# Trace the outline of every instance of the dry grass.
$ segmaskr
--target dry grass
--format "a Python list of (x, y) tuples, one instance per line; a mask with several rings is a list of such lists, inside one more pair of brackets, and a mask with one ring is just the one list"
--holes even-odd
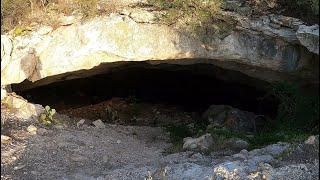
[(33, 22), (53, 26), (55, 30), (58, 26), (59, 28), (58, 15), (62, 14), (65, 15), (70, 15), (76, 10), (80, 10), (84, 17), (85, 18), (90, 18), (99, 15), (104, 15), (112, 13), (118, 11), (121, 5), (115, 0), (108, 0), (101, 3), (97, 0), (1, 0), (1, 34), (9, 31), (17, 27), (23, 27), (27, 26)]
[(98, 3), (99, 0), (76, 0), (77, 5), (78, 7), (84, 15), (86, 17), (92, 17), (96, 15), (98, 11), (97, 9)]
[(29, 2), (26, 0), (2, 0), (1, 3), (1, 33), (5, 31), (8, 31), (14, 28), (16, 25), (21, 24), (22, 24), (22, 20), (24, 19), (27, 12), (31, 11)]
[(222, 39), (230, 34), (235, 25), (225, 20), (226, 18), (222, 16), (220, 12), (223, 0), (190, 0), (186, 1), (176, 0), (148, 0), (148, 4), (166, 12), (166, 14), (159, 20), (162, 22), (169, 25), (177, 25), (181, 31), (185, 31), (198, 38), (205, 44), (210, 44), (216, 38)]

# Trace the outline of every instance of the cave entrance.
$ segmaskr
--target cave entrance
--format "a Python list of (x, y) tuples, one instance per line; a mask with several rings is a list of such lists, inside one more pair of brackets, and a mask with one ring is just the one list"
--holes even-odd
[[(154, 65), (143, 65), (139, 64), (125, 68), (120, 68), (114, 71), (89, 77), (62, 81), (49, 84), (22, 91), (19, 89), (19, 85), (12, 85), (13, 90), (31, 102), (40, 104), (44, 106), (48, 105), (54, 108), (58, 111), (64, 112), (69, 109), (80, 108), (86, 106), (91, 106), (116, 97), (154, 104), (165, 104), (169, 106), (175, 106), (188, 112), (196, 112), (200, 114), (206, 110), (211, 104), (220, 105), (229, 105), (239, 109), (273, 117), (276, 115), (277, 104), (273, 101), (267, 100), (262, 101), (258, 99), (266, 94), (265, 90), (258, 88), (258, 84), (267, 84), (264, 82), (252, 78), (238, 72), (223, 69), (213, 65), (202, 64), (192, 65), (163, 65), (155, 67)], [(90, 112), (82, 112), (79, 114), (86, 114)], [(93, 116), (97, 118), (100, 116)]]

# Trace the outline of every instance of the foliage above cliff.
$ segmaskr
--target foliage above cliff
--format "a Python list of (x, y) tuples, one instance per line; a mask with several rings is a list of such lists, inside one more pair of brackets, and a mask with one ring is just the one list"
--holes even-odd
[(309, 24), (315, 24), (315, 23), (319, 24), (319, 0), (278, 0), (278, 4), (277, 8), (274, 9), (273, 13), (280, 13), (284, 15), (293, 17), (298, 18), (304, 21)]
[[(112, 0), (105, 1), (99, 0), (15, 0), (3, 0), (1, 3), (1, 33), (6, 32), (11, 30), (21, 24), (29, 24), (32, 22), (36, 22), (52, 26), (55, 26), (57, 19), (54, 15), (59, 14), (69, 15), (76, 10), (80, 10), (85, 17), (92, 17), (103, 13), (104, 14), (115, 12), (120, 9), (122, 1)], [(174, 22), (184, 17), (191, 18), (194, 23), (194, 28), (205, 25), (202, 22), (211, 24), (217, 12), (222, 8), (227, 10), (229, 5), (226, 0), (147, 0), (148, 4), (168, 12), (167, 13), (165, 18), (167, 22)], [(240, 7), (248, 6), (253, 15), (258, 15), (272, 13), (277, 14), (281, 14), (301, 19), (310, 24), (319, 23), (319, 0), (291, 0), (244, 0), (237, 2)]]
[(7, 32), (13, 29), (18, 26), (24, 26), (28, 25), (33, 22), (48, 25), (52, 27), (59, 27), (59, 15), (71, 15), (75, 10), (79, 10), (85, 18), (92, 17), (102, 14), (108, 14), (117, 11), (121, 5), (115, 0), (102, 1), (96, 0), (32, 0), (2, 0), (1, 3), (1, 33)]

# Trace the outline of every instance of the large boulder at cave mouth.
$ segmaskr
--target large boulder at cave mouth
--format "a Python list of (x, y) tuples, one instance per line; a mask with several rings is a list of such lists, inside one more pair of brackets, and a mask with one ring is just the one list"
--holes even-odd
[(254, 113), (240, 110), (227, 105), (212, 105), (202, 114), (202, 118), (206, 119), (211, 124), (208, 126), (212, 127), (223, 128), (221, 127), (227, 128), (233, 130), (245, 132), (251, 132), (256, 131), (256, 121), (259, 120), (255, 114)]

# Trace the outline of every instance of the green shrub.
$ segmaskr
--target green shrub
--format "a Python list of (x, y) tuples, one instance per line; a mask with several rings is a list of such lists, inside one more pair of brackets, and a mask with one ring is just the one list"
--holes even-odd
[(309, 96), (303, 93), (301, 89), (294, 83), (290, 82), (281, 82), (279, 83), (275, 83), (272, 87), (269, 92), (266, 96), (272, 96), (276, 98), (279, 102), (278, 111), (278, 115), (272, 122), (276, 128), (297, 129), (309, 130), (319, 125), (319, 96)]
[(306, 13), (310, 13), (315, 15), (319, 15), (319, 0), (302, 0), (304, 1), (299, 0), (295, 0), (291, 3), (296, 6), (298, 7), (296, 8), (300, 8), (303, 12), (303, 10), (306, 10)]
[(310, 1), (312, 11), (315, 15), (319, 15), (319, 0), (310, 0), (311, 2)]
[(44, 125), (49, 126), (51, 125), (53, 120), (53, 116), (56, 112), (56, 110), (55, 109), (51, 109), (50, 106), (46, 106), (45, 108), (45, 112), (41, 114), (39, 118), (39, 122)]
[(279, 0), (278, 3), (279, 4), (281, 8), (285, 8), (286, 11), (290, 11), (295, 14), (306, 15), (315, 15), (313, 16), (319, 15), (319, 0)]
[(231, 32), (233, 24), (227, 24), (219, 14), (220, 8), (223, 0), (190, 0), (186, 1), (180, 0), (149, 0), (147, 3), (161, 10), (166, 11), (166, 14), (160, 20), (166, 24), (171, 25), (177, 23), (177, 21), (182, 19), (189, 28), (185, 30), (200, 38), (203, 43), (209, 43), (215, 38), (223, 38)]

